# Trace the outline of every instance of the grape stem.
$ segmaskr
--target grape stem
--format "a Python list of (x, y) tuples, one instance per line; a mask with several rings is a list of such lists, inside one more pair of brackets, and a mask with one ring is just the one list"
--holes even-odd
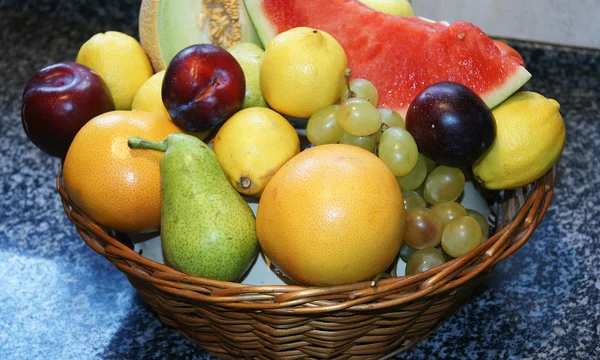
[(382, 134), (391, 127), (390, 125), (384, 122), (382, 122), (382, 124), (379, 130)]
[(352, 73), (350, 68), (347, 68), (345, 72), (345, 76), (346, 86), (348, 90), (348, 92), (344, 98), (343, 100), (347, 100), (351, 98), (356, 97), (356, 95), (350, 88), (349, 81), (350, 83), (350, 78)]

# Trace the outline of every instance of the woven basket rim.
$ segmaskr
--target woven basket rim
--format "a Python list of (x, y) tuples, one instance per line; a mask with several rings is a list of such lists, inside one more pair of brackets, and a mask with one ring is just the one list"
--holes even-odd
[(277, 285), (251, 285), (190, 276), (142, 256), (107, 233), (105, 229), (92, 220), (70, 200), (65, 188), (61, 168), (56, 183), (66, 215), (76, 226), (79, 233), (88, 246), (105, 257), (122, 271), (143, 281), (151, 281), (156, 288), (181, 297), (217, 304), (223, 308), (257, 310), (275, 313), (315, 314), (341, 310), (364, 311), (378, 310), (409, 303), (425, 296), (454, 291), (466, 282), (486, 271), (490, 271), (498, 263), (519, 249), (529, 238), (545, 214), (553, 195), (556, 173), (556, 165), (541, 178), (523, 188), (515, 190), (512, 196), (521, 198), (522, 203), (510, 220), (505, 219), (505, 224), (488, 239), (469, 254), (454, 259), (420, 274), (380, 279), (376, 282), (365, 281), (342, 285), (327, 286)]

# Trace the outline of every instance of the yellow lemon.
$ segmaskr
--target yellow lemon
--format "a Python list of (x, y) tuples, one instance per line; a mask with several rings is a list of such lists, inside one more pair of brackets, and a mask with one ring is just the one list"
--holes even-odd
[(524, 186), (534, 181), (545, 174), (559, 158), (565, 142), (566, 134), (564, 121), (559, 111), (560, 107), (558, 102), (533, 92), (521, 92), (514, 95), (493, 110), (497, 128), (497, 137), (489, 151), (473, 165), (473, 173), (487, 189), (512, 189)]
[(151, 112), (162, 116), (168, 119), (171, 119), (162, 101), (161, 93), (163, 78), (164, 80), (165, 70), (163, 70), (153, 75), (145, 82), (143, 84), (136, 93), (132, 102), (132, 110)]
[(137, 40), (130, 36), (120, 32), (111, 31), (104, 33), (99, 33), (93, 36), (80, 48), (76, 61), (96, 71), (106, 83), (113, 97), (117, 110), (129, 110), (136, 93), (145, 81), (153, 75), (153, 69), (146, 54)]
[(262, 93), (269, 106), (283, 114), (300, 118), (308, 118), (319, 109), (337, 101), (345, 85), (345, 73), (347, 66), (347, 57), (342, 47), (337, 40), (325, 31), (304, 27), (297, 27), (281, 33), (270, 41), (265, 50), (263, 62), (260, 69), (260, 82)]
[(244, 195), (255, 196), (260, 196), (267, 184), (280, 167), (299, 152), (299, 138), (295, 130), (285, 118), (273, 110), (262, 107), (253, 107), (241, 110), (228, 119), (215, 136), (213, 149), (227, 177), (234, 188)]

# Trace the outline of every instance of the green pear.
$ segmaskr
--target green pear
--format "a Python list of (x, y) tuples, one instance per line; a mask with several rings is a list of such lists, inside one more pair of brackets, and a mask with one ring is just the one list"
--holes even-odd
[(168, 135), (162, 142), (154, 142), (135, 137), (129, 139), (128, 144), (131, 149), (151, 149), (165, 152), (160, 161), (161, 185), (161, 240), (166, 264), (188, 275), (224, 281), (234, 281), (240, 278), (250, 267), (258, 253), (258, 242), (255, 229), (255, 217), (250, 207), (237, 191), (232, 187), (225, 175), (212, 149), (196, 137), (181, 133)]
[(241, 42), (227, 49), (236, 59), (241, 66), (245, 74), (246, 90), (243, 108), (254, 107), (268, 107), (260, 88), (260, 67), (262, 63), (264, 55), (264, 50), (259, 46), (253, 43)]

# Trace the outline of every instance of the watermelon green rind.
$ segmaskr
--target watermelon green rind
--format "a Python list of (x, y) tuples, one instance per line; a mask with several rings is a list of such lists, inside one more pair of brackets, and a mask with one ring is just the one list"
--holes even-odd
[(270, 40), (277, 35), (277, 31), (275, 27), (271, 25), (270, 21), (263, 21), (268, 17), (263, 13), (262, 0), (243, 0), (246, 9), (250, 19), (259, 38), (262, 44), (265, 49)]
[(245, 0), (248, 12), (262, 42), (266, 44), (277, 34), (290, 28), (300, 26), (309, 26), (328, 32), (338, 40), (346, 51), (353, 77), (363, 77), (373, 82), (379, 91), (379, 106), (392, 107), (404, 115), (412, 99), (425, 87), (439, 81), (456, 81), (470, 88), (482, 97), (489, 107), (494, 107), (520, 88), (529, 80), (531, 74), (511, 57), (501, 53), (489, 37), (475, 25), (462, 21), (450, 24), (414, 17), (398, 17), (381, 13), (369, 8), (357, 0)]
[(482, 95), (482, 98), (489, 108), (493, 108), (499, 105), (527, 83), (532, 76), (530, 72), (526, 70), (526, 68), (519, 66), (512, 75), (513, 76), (509, 77), (495, 89), (488, 92)]

